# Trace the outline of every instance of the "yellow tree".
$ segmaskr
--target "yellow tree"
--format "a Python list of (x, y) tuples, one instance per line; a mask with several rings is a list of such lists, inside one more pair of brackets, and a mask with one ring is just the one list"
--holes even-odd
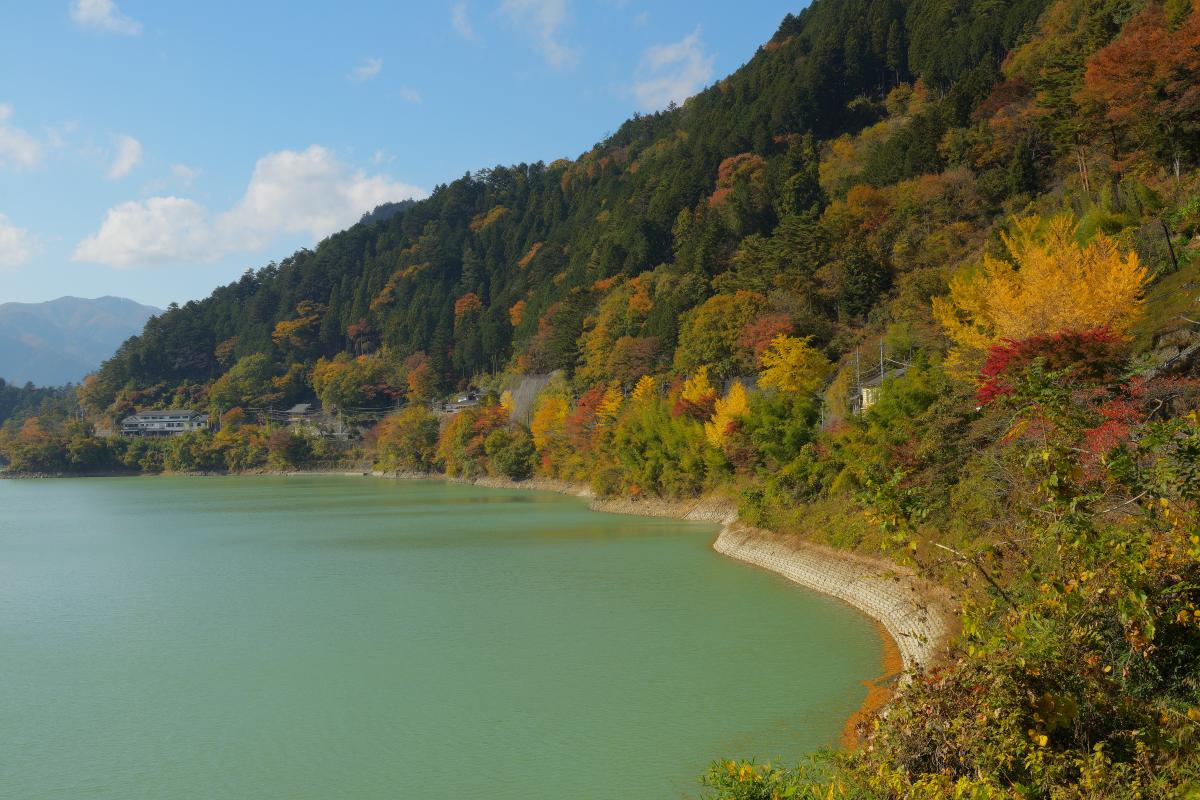
[(735, 381), (725, 397), (716, 399), (715, 412), (710, 421), (704, 424), (706, 438), (715, 447), (720, 448), (724, 443), (730, 428), (731, 424), (741, 420), (749, 413), (749, 401), (747, 393), (741, 383)]
[(577, 371), (580, 380), (585, 383), (600, 381), (605, 375), (605, 367), (612, 348), (612, 341), (606, 321), (602, 319), (595, 322), (581, 337), (581, 363)]
[(701, 404), (706, 402), (716, 394), (709, 378), (709, 371), (707, 365), (698, 368), (683, 384), (680, 395), (683, 399), (695, 404)]
[(988, 348), (1002, 340), (1021, 340), (1040, 334), (1105, 327), (1126, 335), (1142, 313), (1142, 296), (1148, 277), (1135, 252), (1123, 253), (1112, 239), (1100, 233), (1084, 246), (1076, 241), (1077, 226), (1069, 216), (1056, 216), (1042, 226), (1035, 217), (1016, 219), (1013, 232), (1002, 237), (1010, 260), (985, 256), (982, 265), (970, 275), (960, 275), (950, 282), (950, 295), (933, 299), (933, 313), (956, 346), (948, 363), (959, 372), (975, 372)]
[(558, 440), (563, 437), (564, 423), (569, 409), (567, 399), (557, 392), (549, 391), (539, 395), (531, 421), (530, 427), (535, 446), (539, 452), (547, 450)]
[(631, 400), (634, 405), (642, 405), (657, 395), (658, 387), (657, 381), (654, 377), (647, 375), (643, 375), (638, 381), (631, 395)]
[(282, 348), (290, 348), (297, 351), (302, 351), (308, 347), (319, 330), (321, 319), (327, 309), (324, 305), (305, 300), (296, 305), (295, 318), (288, 320), (280, 320), (276, 325), (271, 335), (276, 345)]
[(619, 385), (615, 383), (611, 383), (607, 387), (602, 400), (597, 410), (597, 417), (604, 423), (608, 423), (616, 419), (620, 412), (621, 407), (624, 401), (624, 395)]
[(717, 394), (710, 381), (707, 366), (701, 366), (688, 378), (684, 382), (672, 408), (672, 416), (688, 416), (700, 422), (709, 419), (713, 413)]
[(798, 338), (781, 334), (775, 337), (760, 358), (761, 370), (758, 384), (764, 388), (775, 389), (780, 392), (809, 395), (818, 391), (830, 371), (830, 363), (819, 351), (809, 345), (811, 337)]

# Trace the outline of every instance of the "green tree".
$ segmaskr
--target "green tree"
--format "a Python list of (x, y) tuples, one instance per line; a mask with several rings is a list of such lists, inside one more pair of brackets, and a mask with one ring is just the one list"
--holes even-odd
[(210, 389), (208, 397), (210, 408), (218, 414), (236, 406), (244, 408), (260, 407), (270, 401), (273, 388), (271, 381), (274, 375), (274, 366), (265, 354), (258, 353), (243, 357), (237, 361), (231, 369), (215, 381)]
[(537, 455), (531, 435), (523, 428), (500, 428), (489, 433), (484, 442), (484, 449), (490, 460), (494, 471), (508, 478), (518, 481), (526, 480), (532, 476), (537, 462)]
[(687, 313), (681, 321), (674, 366), (681, 372), (693, 372), (702, 367), (708, 367), (712, 376), (719, 380), (751, 371), (754, 365), (746, 363), (738, 345), (738, 339), (744, 327), (756, 317), (766, 301), (761, 294), (742, 290), (731, 295), (721, 294), (715, 295), (701, 305)]
[(386, 470), (403, 470), (419, 472), (431, 471), (435, 467), (439, 427), (438, 420), (425, 405), (414, 404), (395, 414), (390, 415), (381, 421), (375, 432), (376, 438), (376, 467)]

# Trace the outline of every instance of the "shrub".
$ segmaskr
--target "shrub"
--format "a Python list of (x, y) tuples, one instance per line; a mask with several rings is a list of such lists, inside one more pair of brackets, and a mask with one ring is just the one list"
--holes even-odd
[(389, 416), (380, 422), (376, 430), (376, 466), (385, 470), (407, 470), (421, 472), (430, 471), (435, 467), (439, 427), (437, 418), (423, 405), (411, 405), (401, 412)]
[(484, 449), (491, 462), (492, 471), (516, 481), (526, 480), (532, 476), (537, 462), (537, 454), (530, 434), (523, 428), (502, 428), (490, 432), (484, 442)]
[(274, 469), (285, 469), (301, 467), (309, 463), (313, 456), (313, 443), (308, 435), (296, 428), (286, 428), (273, 431), (267, 439), (268, 462)]
[(998, 396), (1011, 393), (1013, 377), (1037, 360), (1041, 359), (1046, 368), (1053, 371), (1069, 369), (1075, 379), (1095, 382), (1114, 378), (1129, 358), (1129, 341), (1105, 326), (1081, 331), (1065, 330), (1050, 334), (1044, 334), (1017, 341), (1007, 340), (990, 348), (981, 374), (983, 381), (977, 392), (977, 399), (981, 405), (989, 403)]

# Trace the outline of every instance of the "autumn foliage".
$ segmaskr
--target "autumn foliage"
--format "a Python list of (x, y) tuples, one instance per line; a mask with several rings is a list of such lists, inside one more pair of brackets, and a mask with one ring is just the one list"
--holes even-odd
[(707, 367), (702, 367), (684, 381), (673, 405), (671, 413), (675, 417), (684, 416), (701, 421), (709, 419), (714, 412), (717, 394), (710, 381)]
[(478, 296), (474, 292), (470, 292), (456, 300), (454, 306), (454, 316), (456, 324), (468, 315), (482, 310), (483, 306), (482, 302)]
[(747, 362), (758, 365), (763, 354), (777, 337), (793, 333), (795, 326), (790, 316), (779, 311), (759, 316), (744, 326), (738, 336), (737, 345), (747, 353)]
[(746, 417), (750, 410), (747, 392), (740, 382), (735, 381), (725, 396), (715, 400), (713, 413), (711, 419), (705, 423), (704, 428), (706, 437), (711, 445), (718, 448), (722, 447), (737, 425)]
[(1018, 341), (1006, 340), (990, 348), (981, 375), (982, 382), (977, 391), (978, 402), (983, 406), (1000, 396), (1013, 392), (1013, 378), (1038, 360), (1050, 371), (1069, 370), (1076, 379), (1100, 382), (1114, 377), (1127, 360), (1130, 348), (1128, 339), (1107, 328), (1095, 328), (1083, 331), (1064, 330), (1051, 334), (1042, 334)]
[(310, 345), (323, 315), (327, 309), (323, 305), (307, 301), (303, 301), (296, 306), (294, 318), (279, 321), (272, 332), (272, 340), (279, 346), (301, 351)]
[(1134, 139), (1133, 145), (1143, 144), (1164, 149), (1178, 176), (1187, 137), (1200, 133), (1200, 6), (1194, 2), (1192, 10), (1176, 28), (1172, 26), (1162, 5), (1151, 2), (1125, 26), (1120, 36), (1094, 54), (1088, 62), (1080, 97), (1101, 109), (1105, 118)]
[(765, 161), (761, 156), (750, 153), (743, 153), (726, 159), (719, 165), (716, 189), (709, 199), (710, 205), (715, 206), (721, 205), (727, 200), (739, 183), (754, 183), (760, 181), (765, 167)]
[(822, 385), (831, 368), (829, 361), (818, 351), (810, 346), (811, 337), (799, 338), (778, 334), (763, 352), (760, 359), (762, 369), (759, 384), (763, 388), (775, 389), (785, 393), (808, 395), (815, 393)]
[(1018, 341), (1063, 330), (1086, 330), (1103, 327), (1117, 334), (1127, 334), (1141, 313), (1142, 299), (1148, 276), (1136, 253), (1122, 251), (1112, 239), (1100, 232), (1087, 245), (1076, 242), (1076, 225), (1070, 218), (1059, 216), (1042, 225), (1035, 217), (1015, 220), (1013, 232), (1003, 237), (1010, 261), (985, 255), (982, 266), (972, 273), (954, 278), (950, 283), (950, 295), (933, 299), (933, 313), (957, 348), (952, 363), (970, 372), (993, 344), (1004, 341)]
[(523, 319), (526, 306), (526, 300), (519, 300), (509, 308), (509, 319), (513, 327), (519, 326)]

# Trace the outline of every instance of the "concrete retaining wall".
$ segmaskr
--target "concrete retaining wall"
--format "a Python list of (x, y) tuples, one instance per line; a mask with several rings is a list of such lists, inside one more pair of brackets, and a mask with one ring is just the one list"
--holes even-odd
[[(907, 673), (930, 666), (942, 655), (956, 628), (956, 604), (946, 591), (887, 561), (825, 547), (801, 539), (738, 525), (736, 504), (727, 499), (713, 497), (681, 501), (652, 497), (637, 498), (598, 498), (584, 485), (544, 478), (515, 482), (501, 478), (482, 477), (470, 480), (447, 479), (456, 482), (499, 488), (518, 488), (557, 492), (588, 499), (592, 511), (713, 522), (724, 525), (713, 546), (716, 552), (771, 571), (807, 588), (838, 598), (879, 622), (896, 643)], [(390, 477), (447, 478), (430, 475), (396, 475)]]
[(712, 546), (719, 553), (767, 569), (803, 586), (840, 599), (880, 622), (897, 644), (907, 673), (929, 666), (941, 655), (953, 631), (955, 617), (952, 600), (942, 591), (904, 569), (880, 560), (871, 559), (822, 547), (794, 537), (784, 537), (762, 530), (726, 525)]

